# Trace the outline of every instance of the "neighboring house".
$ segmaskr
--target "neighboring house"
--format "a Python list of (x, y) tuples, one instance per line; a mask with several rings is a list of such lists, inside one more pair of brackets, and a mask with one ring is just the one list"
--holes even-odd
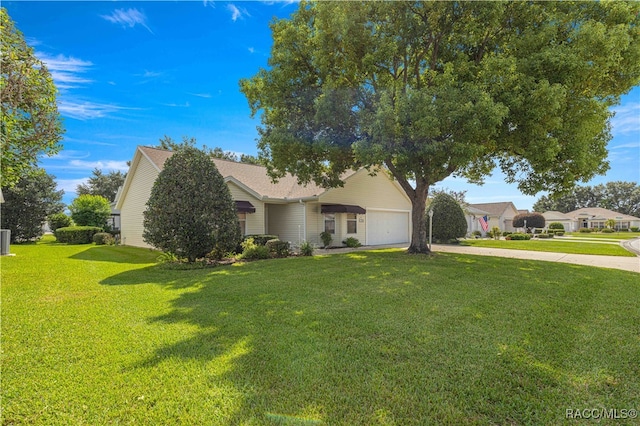
[[(498, 227), (502, 231), (508, 231), (513, 232), (515, 229), (512, 224), (513, 218), (517, 215), (519, 211), (512, 202), (498, 202), (494, 203), (486, 203), (470, 204), (468, 206), (488, 213), (488, 219), (489, 231), (494, 227)], [(477, 229), (481, 229), (477, 223)]]
[(616, 220), (616, 229), (625, 230), (629, 229), (631, 227), (640, 227), (640, 218), (597, 207), (590, 208), (583, 208), (564, 214), (573, 221), (573, 230), (577, 230), (581, 228), (592, 228), (601, 229), (606, 227), (605, 222), (610, 219)]
[[(243, 234), (271, 234), (298, 245), (302, 240), (321, 245), (320, 233), (326, 230), (334, 235), (332, 245), (340, 245), (346, 237), (356, 237), (363, 245), (377, 245), (409, 242), (411, 233), (411, 202), (397, 182), (382, 171), (372, 177), (365, 169), (344, 173), (344, 187), (327, 189), (311, 184), (304, 186), (298, 184), (295, 177), (288, 175), (273, 184), (264, 167), (213, 158), (212, 160), (224, 178), (236, 203), (238, 217)], [(154, 148), (139, 146), (136, 150), (124, 183), (116, 198), (115, 208), (120, 210), (121, 242), (127, 246), (150, 247), (142, 240), (143, 226), (143, 215), (153, 185), (165, 162), (173, 152)]]
[(484, 210), (479, 209), (469, 205), (463, 206), (463, 208), (467, 224), (467, 234), (470, 235), (475, 231), (479, 231), (483, 234), (487, 234), (482, 228), (479, 219), (486, 216), (490, 218), (490, 213)]
[(576, 222), (566, 214), (562, 213), (558, 211), (548, 211), (542, 214), (545, 219), (545, 227), (548, 228), (549, 224), (554, 222), (558, 222), (562, 224), (566, 232), (572, 232), (576, 231)]

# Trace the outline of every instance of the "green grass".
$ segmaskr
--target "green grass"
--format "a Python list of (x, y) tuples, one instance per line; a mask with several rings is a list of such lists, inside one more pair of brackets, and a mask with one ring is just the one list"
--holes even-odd
[(563, 424), (566, 408), (637, 408), (640, 391), (640, 287), (637, 274), (574, 265), (448, 254), (418, 256), (392, 250), (276, 260), (198, 270), (166, 270), (154, 264), (156, 253), (127, 247), (47, 245), (12, 245), (16, 257), (2, 259), (2, 390), (3, 424), (97, 425), (102, 424), (294, 425)]
[(586, 240), (571, 240), (565, 239), (561, 241), (556, 241), (553, 239), (534, 239), (527, 241), (515, 240), (469, 239), (461, 241), (460, 245), (480, 247), (538, 251), (574, 254), (584, 254), (597, 255), (618, 256), (635, 257), (636, 255), (626, 250), (622, 247), (615, 243), (609, 244), (602, 242), (595, 242), (591, 243)]
[(572, 232), (570, 233), (565, 233), (565, 236), (569, 236), (577, 238), (592, 238), (601, 239), (622, 240), (626, 240), (640, 237), (640, 232), (625, 232), (603, 233), (588, 233)]

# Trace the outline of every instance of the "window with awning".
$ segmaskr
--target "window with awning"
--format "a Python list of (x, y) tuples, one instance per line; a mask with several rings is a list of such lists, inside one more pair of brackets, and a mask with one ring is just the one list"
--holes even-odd
[(346, 213), (363, 214), (367, 213), (365, 209), (361, 207), (356, 205), (334, 204), (321, 204), (321, 213)]
[(239, 213), (255, 213), (256, 210), (254, 206), (248, 201), (235, 201), (236, 207), (236, 211)]

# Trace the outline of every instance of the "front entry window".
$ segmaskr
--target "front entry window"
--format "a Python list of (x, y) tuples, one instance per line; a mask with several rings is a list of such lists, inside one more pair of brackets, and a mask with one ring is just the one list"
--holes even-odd
[(357, 214), (353, 213), (348, 213), (347, 216), (347, 233), (350, 234), (356, 234), (357, 232)]
[(241, 233), (243, 236), (246, 235), (246, 213), (242, 212), (241, 213), (237, 213), (238, 220), (240, 227)]
[(331, 234), (335, 234), (335, 214), (324, 214), (324, 231)]

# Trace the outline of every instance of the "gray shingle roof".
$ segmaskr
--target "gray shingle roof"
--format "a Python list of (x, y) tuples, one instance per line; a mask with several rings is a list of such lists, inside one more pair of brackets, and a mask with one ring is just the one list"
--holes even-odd
[[(326, 189), (312, 183), (305, 185), (300, 185), (295, 177), (289, 174), (279, 179), (278, 183), (273, 183), (267, 172), (266, 168), (262, 166), (236, 162), (214, 158), (212, 160), (224, 178), (232, 178), (238, 181), (262, 197), (274, 199), (294, 199), (318, 196), (326, 191)], [(159, 170), (163, 170), (164, 162), (173, 155), (173, 152), (161, 149), (143, 146), (138, 147), (142, 152)], [(343, 175), (343, 179), (347, 178), (354, 174), (354, 171), (348, 171)]]

